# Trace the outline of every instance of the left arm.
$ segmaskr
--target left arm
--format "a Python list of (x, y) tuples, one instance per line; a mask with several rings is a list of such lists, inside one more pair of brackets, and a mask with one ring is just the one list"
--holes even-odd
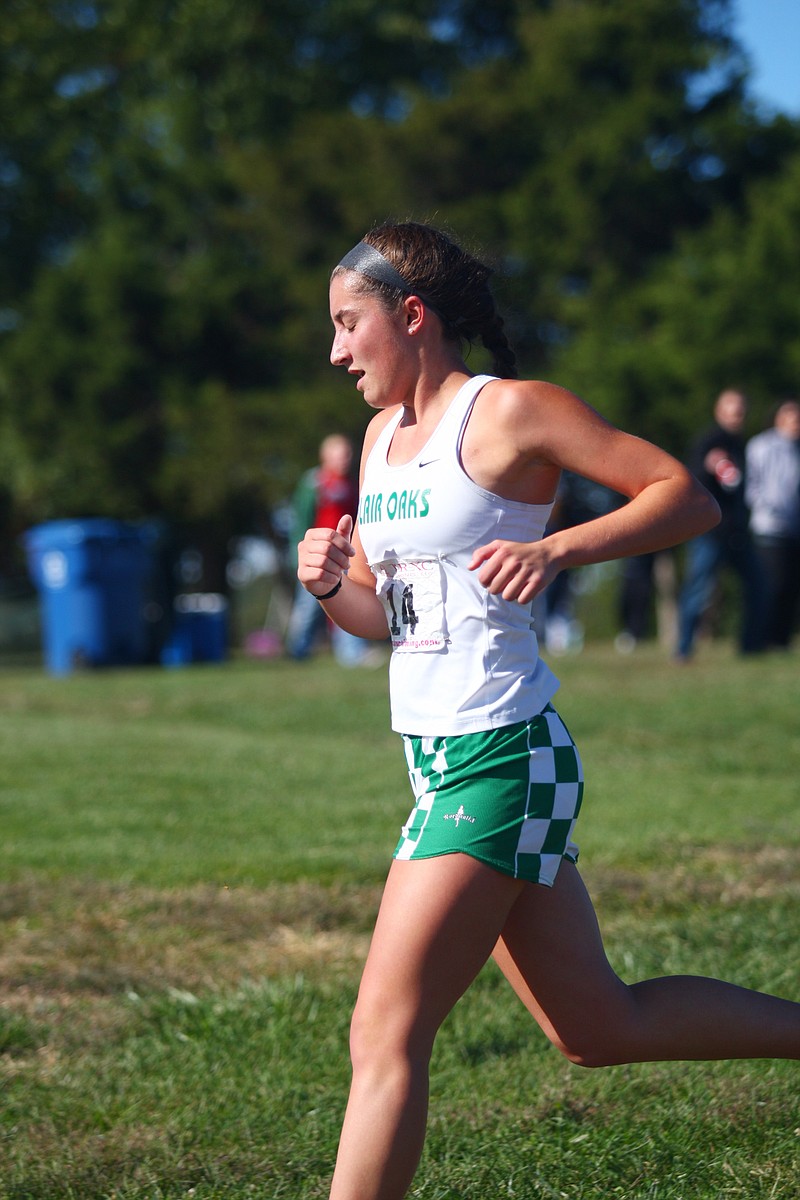
[(709, 529), (719, 522), (719, 508), (710, 494), (678, 460), (652, 444), (616, 429), (570, 392), (550, 384), (507, 385), (493, 412), (496, 429), (509, 438), (515, 466), (506, 476), (513, 482), (539, 467), (568, 469), (629, 497), (627, 505), (594, 520), (559, 531), (536, 543), (494, 541), (476, 550), (470, 565), (490, 592), (525, 604), (550, 583), (560, 570), (665, 549)]

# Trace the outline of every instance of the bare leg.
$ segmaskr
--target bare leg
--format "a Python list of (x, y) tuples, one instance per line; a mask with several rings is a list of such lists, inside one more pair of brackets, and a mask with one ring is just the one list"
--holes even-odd
[(771, 1057), (800, 1059), (800, 1004), (709, 978), (682, 976), (658, 978), (628, 986), (619, 979), (607, 961), (593, 907), (578, 872), (572, 864), (563, 863), (553, 890), (528, 884), (510, 912), (493, 956), (521, 999), (556, 1046), (573, 1061), (589, 1067), (639, 1061)]
[(332, 1200), (401, 1200), (411, 1183), (424, 1142), (428, 1096), (428, 1066), (433, 1042), (440, 1024), (489, 957), (510, 909), (525, 886), (461, 854), (415, 862), (392, 863), (362, 980), (351, 1030), (353, 1077), (330, 1196)]

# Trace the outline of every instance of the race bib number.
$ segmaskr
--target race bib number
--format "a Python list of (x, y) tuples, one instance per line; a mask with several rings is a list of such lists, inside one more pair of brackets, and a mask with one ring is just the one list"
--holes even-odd
[(387, 560), (370, 566), (376, 578), (376, 593), (385, 610), (394, 652), (420, 652), (441, 650), (446, 644), (444, 613), (443, 570), (437, 558), (408, 561)]

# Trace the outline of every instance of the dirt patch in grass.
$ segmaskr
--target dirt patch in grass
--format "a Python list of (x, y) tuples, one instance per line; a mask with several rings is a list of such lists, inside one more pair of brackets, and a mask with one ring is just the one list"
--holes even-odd
[[(380, 896), (380, 887), (321, 886), (310, 881), (261, 889), (199, 887), (170, 891), (84, 882), (52, 882), (34, 877), (0, 886), (0, 1003), (13, 1011), (33, 1012), (44, 1007), (53, 1015), (77, 997), (110, 998), (128, 990), (140, 993), (172, 987), (201, 991), (236, 987), (244, 980), (275, 978), (300, 971), (316, 977), (354, 977), (363, 961)], [(750, 852), (739, 846), (681, 850), (679, 860), (638, 872), (590, 867), (586, 872), (589, 889), (606, 913), (634, 908), (639, 912), (674, 911), (676, 906), (739, 905), (754, 900), (800, 900), (800, 847), (769, 847)]]
[(260, 890), (201, 887), (170, 892), (85, 883), (53, 883), (32, 879), (0, 887), (0, 1004), (28, 1010), (45, 1000), (58, 1006), (78, 995), (111, 996), (123, 991), (145, 992), (170, 986), (201, 990), (236, 986), (245, 978), (269, 978), (298, 971), (350, 971), (362, 961), (379, 899), (378, 888), (327, 888), (305, 882)]
[(800, 847), (767, 846), (750, 851), (740, 846), (682, 847), (671, 853), (665, 866), (655, 865), (636, 871), (589, 865), (584, 873), (591, 895), (606, 907), (637, 905), (648, 908), (687, 906), (712, 903), (723, 906), (740, 904), (751, 900), (800, 899)]

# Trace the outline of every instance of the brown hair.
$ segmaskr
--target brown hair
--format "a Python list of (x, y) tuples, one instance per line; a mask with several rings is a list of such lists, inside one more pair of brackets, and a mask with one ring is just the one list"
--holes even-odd
[[(382, 223), (368, 232), (362, 240), (377, 249), (407, 283), (407, 291), (420, 295), (440, 318), (447, 338), (472, 343), (478, 337), (493, 357), (495, 373), (504, 378), (516, 378), (516, 357), (505, 334), (488, 282), (492, 270), (459, 246), (442, 231), (421, 223)], [(376, 292), (391, 308), (401, 304), (404, 293), (398, 288), (362, 274), (362, 290)]]

